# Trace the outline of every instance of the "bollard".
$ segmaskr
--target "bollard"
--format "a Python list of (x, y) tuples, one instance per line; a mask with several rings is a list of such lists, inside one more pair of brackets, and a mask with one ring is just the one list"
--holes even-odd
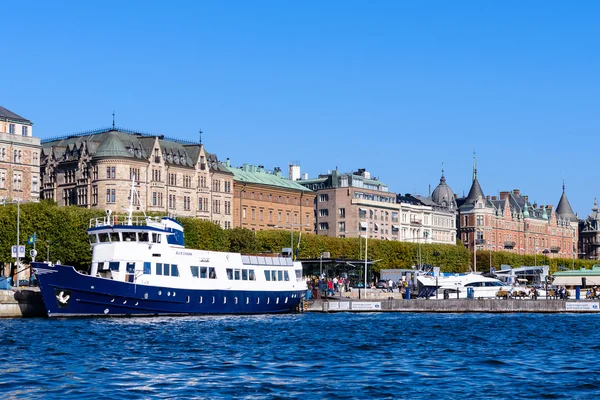
[(410, 300), (410, 287), (406, 287), (406, 299), (409, 300)]
[(580, 300), (580, 286), (576, 286), (576, 300)]

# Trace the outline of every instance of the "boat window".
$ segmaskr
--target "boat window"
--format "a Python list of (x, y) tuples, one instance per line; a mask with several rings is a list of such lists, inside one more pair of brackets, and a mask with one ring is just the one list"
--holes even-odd
[(270, 277), (271, 275), (269, 270), (265, 270), (264, 273), (265, 271), (265, 277), (266, 281), (270, 281)]
[(231, 280), (233, 280), (233, 269), (229, 268), (226, 269), (228, 279)]
[(272, 273), (271, 280), (273, 281), (277, 281), (277, 271), (271, 271)]
[(276, 280), (280, 281), (283, 281), (283, 271), (279, 270), (281, 271), (278, 271), (278, 279)]
[(149, 241), (149, 237), (148, 232), (140, 232), (138, 233), (139, 241), (142, 242), (147, 242)]
[(165, 263), (164, 265), (163, 263), (163, 275), (168, 276), (170, 275), (170, 265)]
[(191, 272), (192, 276), (198, 278), (199, 276), (199, 267), (197, 266), (191, 266)]
[(155, 243), (161, 243), (161, 235), (158, 233), (152, 233), (152, 242)]
[(289, 281), (289, 279), (290, 281), (289, 276), (287, 269), (285, 272), (284, 270), (284, 279), (285, 281)]
[(209, 278), (211, 279), (215, 279), (217, 278), (216, 274), (215, 269), (214, 267), (209, 267)]
[(119, 262), (109, 262), (109, 267), (111, 271), (118, 271), (119, 269)]
[(119, 233), (117, 232), (110, 232), (110, 241), (113, 242), (119, 242)]
[(89, 235), (89, 241), (92, 245), (93, 244), (98, 242), (98, 238), (96, 234), (93, 234)]
[(131, 262), (128, 262), (126, 265), (126, 272), (130, 274), (136, 273), (135, 272), (135, 263)]
[(171, 266), (171, 276), (179, 276), (178, 267), (177, 265), (173, 264)]
[(296, 280), (299, 282), (303, 281), (302, 280), (302, 271), (298, 269), (296, 271), (295, 269)]
[(123, 241), (132, 242), (132, 241), (135, 242), (136, 240), (136, 233), (134, 232), (123, 232), (122, 235), (123, 237)]
[(255, 274), (253, 269), (249, 270), (249, 280), (253, 280), (252, 281), (256, 280)]
[(151, 263), (149, 262), (144, 262), (144, 267), (143, 274), (147, 274), (147, 275), (151, 274)]
[(99, 262), (98, 265), (98, 270), (100, 271), (104, 271), (108, 269), (109, 268), (105, 267), (105, 263), (103, 262)]
[(109, 236), (107, 232), (103, 232), (105, 233), (101, 233), (97, 236), (99, 236), (99, 242), (101, 242), (105, 243), (110, 241)]
[(248, 270), (244, 269), (242, 271), (242, 280), (248, 280)]
[(239, 280), (241, 279), (240, 275), (240, 271), (241, 270), (237, 269), (235, 270), (234, 271), (234, 278), (235, 280)]
[(205, 279), (207, 278), (207, 267), (200, 267), (200, 278)]
[(162, 275), (162, 263), (156, 263), (156, 275)]

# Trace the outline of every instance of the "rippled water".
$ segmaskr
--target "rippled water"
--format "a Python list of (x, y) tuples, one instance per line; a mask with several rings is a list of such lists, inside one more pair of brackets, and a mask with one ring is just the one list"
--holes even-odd
[(50, 320), (46, 319), (0, 320), (3, 353), (0, 359), (0, 395), (4, 398), (118, 399), (173, 398), (457, 398), (593, 398), (600, 390), (600, 342), (596, 333), (600, 320), (599, 315), (539, 314), (420, 314), (388, 313), (352, 314), (311, 314), (267, 316)]

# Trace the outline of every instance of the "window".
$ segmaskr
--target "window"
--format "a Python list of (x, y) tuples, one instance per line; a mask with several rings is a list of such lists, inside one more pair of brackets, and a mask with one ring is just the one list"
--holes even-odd
[(320, 217), (324, 217), (328, 216), (328, 209), (320, 209), (319, 212)]
[(345, 208), (339, 208), (338, 213), (340, 218), (345, 218)]
[(479, 226), (483, 225), (483, 216), (479, 215), (477, 217), (477, 226)]
[(168, 276), (170, 275), (170, 265), (168, 264), (163, 264), (163, 275)]
[(339, 231), (344, 232), (345, 232), (346, 228), (345, 226), (345, 222), (340, 222), (338, 223)]
[(229, 268), (227, 268), (226, 271), (227, 276), (228, 280), (233, 280), (233, 269)]
[(109, 262), (109, 269), (112, 271), (118, 271), (119, 269), (119, 262)]
[(327, 222), (321, 222), (323, 223), (319, 223), (319, 229), (322, 230), (327, 230), (329, 229), (328, 224)]
[(156, 266), (156, 275), (162, 275), (162, 271), (163, 271), (162, 267), (162, 263), (157, 263)]
[(320, 194), (319, 197), (319, 202), (327, 202), (328, 200), (328, 194)]
[(9, 124), (9, 133), (11, 134), (15, 134), (15, 124), (11, 124), (13, 123)]
[(216, 275), (215, 268), (213, 267), (209, 267), (209, 279), (216, 279)]
[(149, 262), (144, 262), (144, 265), (143, 274), (151, 274), (151, 263)]
[(171, 266), (171, 276), (179, 276), (178, 267), (177, 265), (173, 264)]
[(265, 273), (265, 277), (266, 281), (270, 281), (271, 279), (270, 280), (271, 275), (269, 270), (265, 270), (264, 273)]

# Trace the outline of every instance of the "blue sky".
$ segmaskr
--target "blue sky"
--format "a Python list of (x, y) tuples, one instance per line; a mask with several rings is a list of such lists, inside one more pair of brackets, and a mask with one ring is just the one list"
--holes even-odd
[(156, 2), (148, 1), (24, 2), (3, 3), (3, 61), (0, 65), (1, 105), (33, 121), (35, 135), (44, 138), (111, 125), (114, 109), (118, 126), (197, 141), (200, 127), (207, 150), (237, 166), (246, 163), (286, 168), (289, 161), (298, 161), (310, 178), (338, 167), (342, 172), (365, 168), (396, 192), (426, 194), (438, 184), (442, 161), (449, 185), (460, 195), (470, 189), (474, 148), (477, 154), (478, 174), (485, 195), (516, 188), (540, 204), (558, 204), (563, 177), (571, 204), (580, 217), (588, 214), (598, 191), (598, 141), (600, 78), (600, 3), (591, 1), (370, 1), (193, 1)]

